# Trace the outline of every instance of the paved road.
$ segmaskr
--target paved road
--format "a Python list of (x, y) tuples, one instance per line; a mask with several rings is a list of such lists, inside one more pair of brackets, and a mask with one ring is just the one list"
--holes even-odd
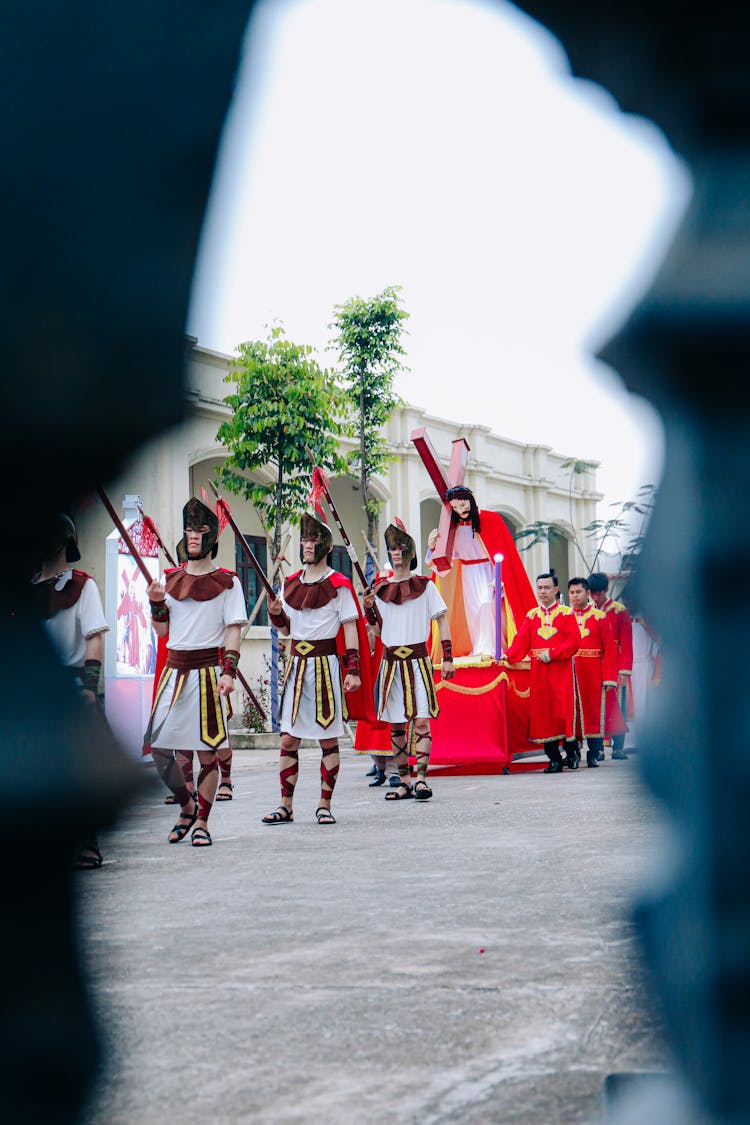
[(109, 1024), (112, 1054), (91, 1118), (91, 1125), (350, 1122), (432, 1125), (449, 1122), (539, 1125), (603, 1121), (603, 1081), (614, 1070), (656, 1070), (665, 1064), (656, 1024), (643, 1005), (627, 908), (660, 833), (631, 761), (566, 774), (435, 778), (433, 801), (385, 804), (382, 789), (369, 789), (364, 774), (369, 762), (345, 753), (336, 798), (337, 826), (314, 823), (318, 781), (316, 753), (303, 750), (295, 824), (265, 828), (259, 817), (277, 802), (276, 758), (272, 752), (235, 754), (236, 800), (216, 807), (211, 821), (216, 846), (202, 850), (165, 843), (174, 815), (154, 788), (105, 841), (106, 866), (79, 876), (91, 969), (100, 1006)]

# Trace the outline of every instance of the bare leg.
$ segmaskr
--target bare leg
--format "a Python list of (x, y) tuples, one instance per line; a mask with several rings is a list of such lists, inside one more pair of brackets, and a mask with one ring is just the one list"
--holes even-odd
[(194, 797), (189, 791), (186, 785), (184, 776), (173, 751), (159, 748), (152, 748), (152, 756), (157, 769), (162, 779), (174, 796), (181, 809), (180, 815), (176, 824), (168, 838), (170, 843), (176, 843), (183, 839), (196, 818), (197, 806)]
[[(175, 753), (175, 758), (184, 778), (185, 785), (191, 795), (195, 798), (195, 785), (193, 773), (193, 755), (192, 751), (177, 750)], [(171, 792), (165, 799), (165, 804), (174, 804), (178, 803), (174, 795)]]
[(429, 718), (419, 718), (414, 721), (415, 737), (415, 750), (417, 779), (414, 789), (415, 798), (425, 800), (432, 797), (432, 789), (427, 785), (426, 778), (429, 764), (431, 745), (431, 732)]
[(400, 781), (399, 785), (389, 791), (386, 795), (385, 800), (396, 800), (405, 799), (413, 795), (410, 780), (410, 774), (408, 758), (408, 744), (406, 727), (402, 724), (391, 724), (391, 742), (395, 764), (398, 770)]

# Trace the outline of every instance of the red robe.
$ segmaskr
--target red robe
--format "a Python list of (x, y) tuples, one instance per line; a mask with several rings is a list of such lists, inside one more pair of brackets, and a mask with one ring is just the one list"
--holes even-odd
[[(493, 567), (495, 554), (503, 554), (502, 573), (502, 582), (504, 589), (504, 608), (509, 640), (513, 638), (524, 617), (536, 605), (536, 597), (512, 536), (501, 516), (495, 512), (481, 509), (479, 539), (487, 552), (489, 564)], [(471, 652), (472, 644), (460, 589), (461, 566), (454, 566), (449, 574), (439, 576), (438, 587), (448, 606), (448, 620), (454, 657), (464, 656)], [(434, 664), (440, 662), (442, 653), (437, 629), (434, 625), (432, 633), (432, 643), (431, 656)]]
[(576, 736), (579, 741), (585, 738), (603, 738), (605, 731), (605, 698), (615, 693), (606, 691), (606, 687), (615, 688), (617, 681), (617, 652), (605, 614), (590, 603), (582, 613), (574, 612), (581, 638), (580, 647), (573, 660), (577, 695)]
[[(572, 658), (580, 647), (580, 634), (573, 612), (569, 607), (557, 604), (548, 610), (538, 606), (526, 615), (517, 634), (506, 655), (509, 664), (518, 663), (531, 654), (529, 739), (536, 743), (575, 738), (575, 694)], [(545, 664), (540, 658), (542, 652), (549, 652), (550, 662)]]
[(633, 661), (632, 623), (629, 613), (622, 603), (609, 598), (601, 607), (606, 616), (617, 658), (617, 674), (629, 677), (624, 693), (624, 709), (621, 704), (621, 691), (607, 692), (606, 711), (606, 737), (625, 733), (628, 729), (626, 718), (633, 718), (632, 693), (630, 683)]

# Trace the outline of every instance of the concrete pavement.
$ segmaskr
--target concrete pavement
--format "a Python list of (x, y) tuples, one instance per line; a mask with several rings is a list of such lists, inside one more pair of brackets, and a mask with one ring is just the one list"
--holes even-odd
[(602, 1122), (604, 1078), (615, 1070), (661, 1070), (666, 1064), (656, 1024), (643, 1002), (627, 909), (660, 831), (631, 761), (573, 773), (434, 778), (434, 800), (385, 803), (384, 788), (369, 789), (364, 774), (370, 762), (345, 751), (334, 806), (336, 826), (315, 824), (319, 754), (303, 750), (293, 825), (265, 827), (259, 818), (278, 803), (275, 752), (235, 754), (235, 800), (215, 806), (211, 819), (214, 847), (201, 850), (165, 842), (175, 816), (155, 786), (104, 841), (105, 867), (79, 875), (88, 961), (101, 1010), (109, 1027), (111, 1057), (91, 1114), (89, 1125), (240, 1122), (502, 1123)]

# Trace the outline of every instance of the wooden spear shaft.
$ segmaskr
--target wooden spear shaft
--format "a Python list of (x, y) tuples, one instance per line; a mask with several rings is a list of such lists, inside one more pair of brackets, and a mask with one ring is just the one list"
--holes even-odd
[(150, 517), (145, 514), (140, 504), (138, 510), (145, 524), (154, 536), (168, 563), (173, 567), (177, 565), (161, 538), (155, 523)]
[(149, 572), (129, 534), (110, 501), (104, 490), (101, 486), (97, 486), (96, 490), (102, 502), (110, 516), (116, 528), (128, 547), (130, 552), (146, 581), (149, 586), (154, 580), (153, 575)]
[(243, 675), (237, 667), (236, 671), (237, 677), (246, 693), (260, 714), (263, 720), (266, 721), (267, 717), (265, 712), (260, 703), (252, 691)]
[[(368, 583), (359, 562), (357, 554), (347, 534), (321, 472), (321, 483), (326, 500), (354, 568), (364, 590), (368, 589)], [(318, 467), (310, 449), (308, 447), (307, 452), (314, 469)]]
[(208, 482), (226, 516), (227, 520), (239, 542), (242, 549), (248, 561), (252, 567), (270, 599), (275, 600), (277, 596), (258, 561), (245, 539), (230, 512), (227, 504), (221, 497), (213, 482)]

